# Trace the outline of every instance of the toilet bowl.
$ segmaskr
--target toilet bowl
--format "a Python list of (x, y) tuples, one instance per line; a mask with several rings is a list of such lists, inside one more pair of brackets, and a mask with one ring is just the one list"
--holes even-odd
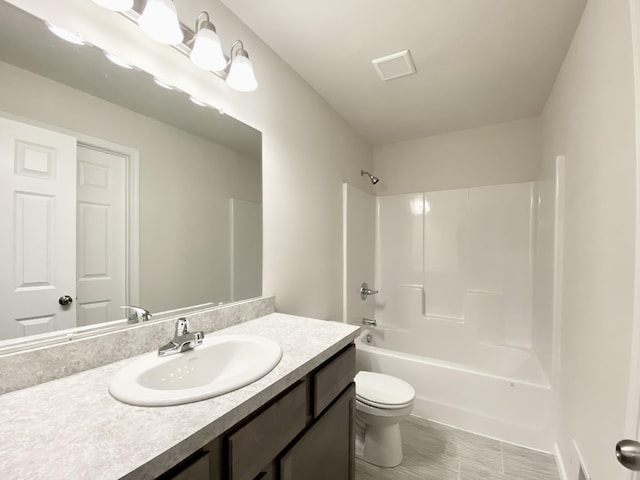
[(393, 467), (399, 465), (402, 460), (402, 448), (399, 422), (406, 418), (412, 411), (415, 395), (415, 391), (412, 386), (403, 380), (389, 375), (365, 371), (359, 371), (355, 377), (356, 389), (356, 455), (366, 461), (375, 465), (385, 467)]

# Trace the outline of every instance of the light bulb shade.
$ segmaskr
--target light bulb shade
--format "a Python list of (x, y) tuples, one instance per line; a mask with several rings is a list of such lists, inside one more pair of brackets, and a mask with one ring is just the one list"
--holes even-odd
[(239, 50), (233, 58), (226, 81), (229, 86), (235, 90), (243, 92), (250, 92), (256, 90), (257, 86), (258, 86), (253, 69), (252, 64), (244, 50)]
[(107, 9), (120, 12), (124, 12), (131, 9), (133, 5), (133, 0), (93, 0), (93, 2)]
[(144, 10), (138, 22), (140, 27), (147, 36), (163, 44), (174, 45), (181, 43), (183, 40), (183, 34), (180, 27), (175, 6), (171, 0), (147, 0)]
[(227, 61), (223, 53), (219, 38), (215, 31), (209, 28), (201, 28), (196, 34), (195, 41), (190, 57), (193, 63), (204, 70), (213, 71), (220, 71), (226, 69)]

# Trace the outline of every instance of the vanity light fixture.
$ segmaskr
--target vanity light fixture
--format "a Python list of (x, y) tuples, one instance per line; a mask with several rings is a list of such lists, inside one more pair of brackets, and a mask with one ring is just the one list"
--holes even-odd
[(94, 3), (110, 10), (114, 11), (123, 12), (129, 10), (133, 7), (133, 0), (93, 0)]
[(163, 44), (174, 45), (180, 44), (183, 40), (183, 35), (178, 18), (176, 9), (172, 0), (147, 0), (145, 7), (138, 21), (138, 23), (143, 32), (151, 38)]
[(123, 68), (128, 69), (133, 69), (134, 67), (123, 59), (109, 52), (104, 51), (104, 53), (107, 59), (108, 59), (113, 63)]
[(210, 21), (208, 13), (204, 11), (197, 16), (195, 33), (192, 39), (193, 45), (190, 55), (191, 61), (197, 66), (205, 70), (212, 71), (220, 71), (225, 69), (227, 65), (227, 61), (222, 50), (221, 44), (214, 25)]
[[(146, 2), (134, 1), (130, 9), (119, 12), (129, 20), (138, 24), (145, 34), (157, 41), (172, 46), (181, 53), (188, 56), (195, 65), (212, 73), (226, 82), (230, 88), (243, 92), (250, 92), (256, 90), (258, 83), (256, 79), (252, 64), (241, 40), (236, 40), (231, 46), (228, 58), (224, 53), (215, 27), (211, 21), (208, 12), (203, 11), (197, 16), (196, 21), (195, 31), (180, 23), (175, 6), (172, 0), (146, 0)], [(128, 0), (92, 0), (97, 3), (111, 9), (110, 5)]]
[(53, 34), (62, 39), (70, 43), (77, 45), (85, 45), (86, 43), (82, 36), (80, 34), (72, 32), (52, 24), (48, 22), (45, 23), (47, 27)]
[[(231, 59), (228, 74), (226, 78), (227, 84), (234, 89), (243, 92), (250, 92), (256, 90), (258, 84), (254, 73), (252, 64), (246, 51), (241, 41), (237, 40), (232, 44), (231, 51)], [(234, 51), (234, 47), (239, 47)]]

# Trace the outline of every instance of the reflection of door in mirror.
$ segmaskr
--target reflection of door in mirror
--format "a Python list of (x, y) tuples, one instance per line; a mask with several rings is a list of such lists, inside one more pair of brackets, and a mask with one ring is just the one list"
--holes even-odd
[(116, 153), (97, 149), (79, 144), (77, 163), (77, 264), (77, 326), (92, 325), (124, 317), (120, 306), (127, 304), (125, 271), (126, 247), (125, 163), (126, 158)]
[(0, 249), (3, 267), (0, 271), (0, 299), (4, 307), (0, 323), (0, 339), (20, 337), (113, 320), (123, 317), (120, 307), (127, 299), (126, 267), (122, 259), (126, 259), (126, 156), (85, 145), (78, 145), (75, 137), (0, 117), (0, 158), (1, 168), (0, 221), (5, 231), (0, 237)]
[(75, 326), (75, 304), (61, 305), (58, 299), (66, 295), (75, 300), (75, 268), (70, 269), (68, 265), (75, 265), (75, 218), (67, 213), (75, 210), (76, 138), (0, 118), (0, 162), (3, 170), (1, 176), (0, 224), (5, 231), (0, 237), (0, 251), (3, 257), (0, 279), (0, 298), (4, 313), (0, 327), (0, 338), (4, 339), (51, 331)]

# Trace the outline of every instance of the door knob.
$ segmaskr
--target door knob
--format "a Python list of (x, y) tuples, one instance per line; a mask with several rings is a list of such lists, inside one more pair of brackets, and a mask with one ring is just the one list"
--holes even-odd
[(621, 464), (628, 469), (634, 471), (640, 471), (640, 443), (633, 440), (626, 439), (618, 442), (616, 446), (616, 457)]
[(70, 305), (73, 301), (72, 297), (67, 295), (63, 295), (65, 296), (61, 296), (58, 301), (60, 305), (65, 306), (66, 306)]

